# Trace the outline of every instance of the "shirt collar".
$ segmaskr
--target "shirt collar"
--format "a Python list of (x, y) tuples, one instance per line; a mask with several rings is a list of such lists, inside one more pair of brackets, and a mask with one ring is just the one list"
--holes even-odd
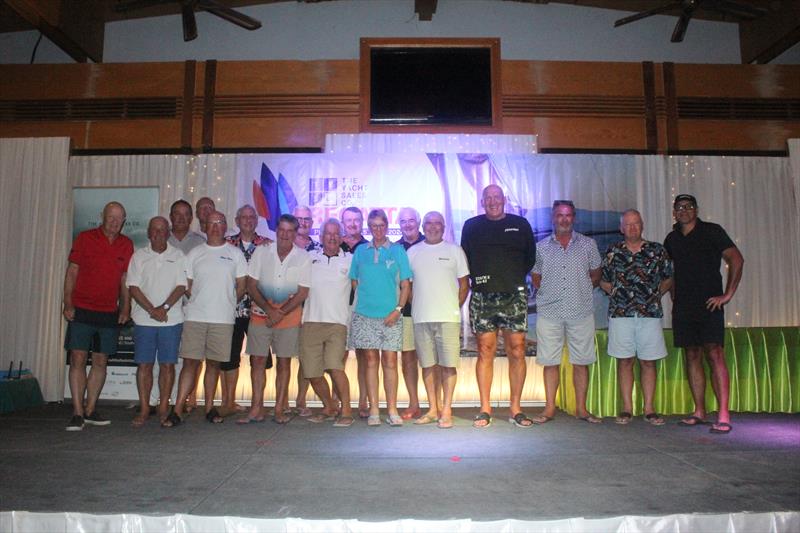
[[(384, 248), (388, 250), (392, 245), (393, 243), (390, 242), (388, 238), (387, 238), (384, 243), (384, 244), (379, 247)], [(366, 244), (368, 248), (376, 248), (374, 244), (374, 241), (370, 241)]]

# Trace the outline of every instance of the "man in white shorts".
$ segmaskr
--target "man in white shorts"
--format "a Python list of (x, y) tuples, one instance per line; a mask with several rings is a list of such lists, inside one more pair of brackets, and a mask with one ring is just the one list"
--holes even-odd
[(180, 374), (174, 416), (170, 416), (165, 425), (169, 427), (179, 425), (185, 401), (194, 387), (201, 362), (205, 359), (206, 367), (204, 378), (206, 420), (212, 423), (220, 423), (224, 420), (213, 405), (221, 363), (229, 360), (237, 301), (244, 295), (247, 264), (244, 256), (238, 248), (226, 242), (225, 237), (227, 226), (225, 215), (215, 211), (206, 218), (207, 242), (191, 250), (186, 259), (189, 301), (185, 309), (185, 320), (181, 340), (180, 355), (183, 359), (183, 367)]
[(656, 361), (667, 356), (661, 321), (663, 316), (661, 298), (672, 286), (672, 263), (663, 245), (642, 239), (643, 221), (639, 212), (630, 208), (621, 215), (620, 229), (624, 236), (624, 240), (610, 246), (603, 259), (600, 287), (609, 295), (609, 308), (608, 355), (617, 358), (617, 374), (624, 407), (616, 418), (616, 424), (628, 424), (633, 416), (632, 393), (634, 378), (633, 369), (635, 357), (639, 358), (641, 383), (644, 399), (644, 416), (646, 421), (655, 426), (663, 425), (665, 420), (656, 413), (653, 403), (656, 381)]
[(412, 314), (416, 351), (422, 368), (423, 380), (428, 397), (429, 409), (427, 413), (416, 420), (414, 424), (426, 424), (437, 422), (438, 427), (444, 429), (453, 427), (452, 404), (457, 377), (456, 370), (460, 354), (461, 307), (465, 302), (469, 289), (469, 268), (463, 249), (458, 245), (443, 241), (445, 225), (444, 216), (434, 211), (426, 214), (422, 222), (426, 240), (409, 249), (408, 254), (413, 276), (413, 301)]
[(534, 423), (541, 424), (552, 420), (556, 413), (556, 397), (560, 379), (560, 366), (564, 341), (568, 342), (569, 360), (573, 367), (573, 381), (575, 392), (577, 418), (590, 423), (601, 423), (601, 419), (593, 416), (586, 408), (586, 399), (588, 388), (588, 368), (596, 359), (594, 343), (595, 328), (593, 310), (593, 288), (599, 283), (601, 272), (601, 261), (596, 242), (591, 238), (574, 231), (575, 207), (571, 200), (556, 200), (553, 204), (552, 213), (553, 233), (537, 243), (537, 256), (532, 275), (533, 284), (537, 289), (536, 301), (538, 313), (536, 326), (537, 346), (537, 364), (544, 366), (544, 377), (546, 404), (543, 413), (534, 418)]
[(307, 252), (294, 244), (299, 221), (292, 215), (283, 213), (279, 218), (275, 242), (257, 248), (253, 254), (248, 269), (247, 290), (252, 300), (251, 317), (247, 335), (246, 353), (250, 354), (252, 390), (252, 402), (249, 414), (236, 422), (242, 424), (261, 422), (266, 418), (262, 412), (264, 388), (266, 382), (265, 367), (271, 348), (276, 357), (276, 397), (273, 421), (280, 424), (286, 424), (291, 418), (285, 414), (288, 409), (288, 391), (291, 369), (291, 358), (298, 356), (298, 338), (301, 320), (302, 305), (308, 294), (310, 270), (310, 260)]

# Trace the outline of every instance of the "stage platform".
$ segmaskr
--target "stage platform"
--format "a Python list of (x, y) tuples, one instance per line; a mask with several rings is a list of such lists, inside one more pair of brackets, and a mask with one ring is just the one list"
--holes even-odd
[[(433, 426), (367, 427), (363, 420), (346, 429), (295, 418), (285, 426), (269, 422), (237, 427), (230, 418), (222, 425), (209, 425), (197, 411), (180, 427), (162, 430), (154, 417), (140, 430), (129, 425), (134, 412), (106, 401), (100, 410), (113, 421), (110, 427), (86, 427), (81, 433), (63, 431), (70, 414), (68, 406), (53, 404), (0, 416), (0, 525), (7, 531), (35, 531), (22, 526), (49, 517), (68, 531), (80, 529), (81, 520), (105, 531), (155, 531), (151, 515), (181, 531), (217, 531), (226, 517), (268, 519), (250, 530), (242, 520), (236, 530), (325, 531), (424, 531), (406, 520), (441, 522), (441, 530), (490, 531), (489, 521), (520, 520), (506, 531), (541, 530), (524, 524), (552, 525), (551, 531), (640, 531), (696, 525), (686, 531), (715, 531), (724, 522), (726, 531), (746, 531), (757, 522), (768, 531), (789, 531), (800, 526), (800, 415), (734, 413), (731, 435), (711, 435), (706, 427), (680, 428), (674, 415), (664, 427), (651, 427), (639, 417), (625, 427), (606, 417), (602, 425), (590, 425), (564, 413), (550, 423), (530, 429), (515, 428), (506, 421), (507, 412), (499, 409), (490, 429), (472, 429), (470, 420), (476, 409), (457, 409), (456, 428), (444, 431)], [(119, 527), (124, 517), (88, 517), (62, 513), (126, 514), (135, 526)], [(58, 515), (10, 514), (9, 510)]]

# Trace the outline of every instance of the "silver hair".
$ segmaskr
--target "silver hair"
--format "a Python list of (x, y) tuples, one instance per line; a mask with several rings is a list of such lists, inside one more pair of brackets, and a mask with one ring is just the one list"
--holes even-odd
[(325, 226), (330, 225), (336, 225), (338, 229), (340, 235), (342, 235), (343, 231), (342, 225), (341, 224), (339, 220), (334, 217), (331, 217), (324, 222), (322, 226), (322, 230), (324, 233), (324, 230)]
[(643, 218), (641, 214), (638, 210), (631, 208), (629, 208), (624, 211), (620, 216), (620, 224), (624, 223), (623, 222), (624, 216), (628, 214), (635, 214), (639, 216), (640, 221), (643, 221)]
[(256, 210), (252, 205), (248, 204), (244, 204), (237, 209), (235, 217), (239, 218), (241, 214), (241, 211), (247, 208), (252, 209), (256, 214), (258, 217), (258, 214)]
[(415, 220), (419, 223), (421, 222), (420, 215), (418, 211), (415, 208), (411, 207), (401, 207), (398, 212), (398, 213), (404, 210), (409, 210), (413, 212), (415, 217)]

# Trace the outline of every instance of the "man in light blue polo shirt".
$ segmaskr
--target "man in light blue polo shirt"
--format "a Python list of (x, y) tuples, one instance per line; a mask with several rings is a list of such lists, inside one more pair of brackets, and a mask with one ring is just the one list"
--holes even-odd
[(363, 354), (367, 363), (367, 394), (370, 406), (368, 425), (380, 425), (378, 398), (378, 362), (380, 360), (384, 375), (384, 387), (387, 403), (388, 417), (385, 422), (392, 426), (400, 426), (404, 423), (397, 410), (397, 390), (398, 384), (397, 353), (402, 347), (402, 309), (408, 300), (412, 275), (407, 256), (402, 245), (390, 242), (387, 238), (388, 218), (383, 210), (375, 209), (368, 214), (368, 226), (373, 236), (372, 242), (356, 248), (350, 271), (350, 275), (357, 298), (350, 331), (350, 346)]

